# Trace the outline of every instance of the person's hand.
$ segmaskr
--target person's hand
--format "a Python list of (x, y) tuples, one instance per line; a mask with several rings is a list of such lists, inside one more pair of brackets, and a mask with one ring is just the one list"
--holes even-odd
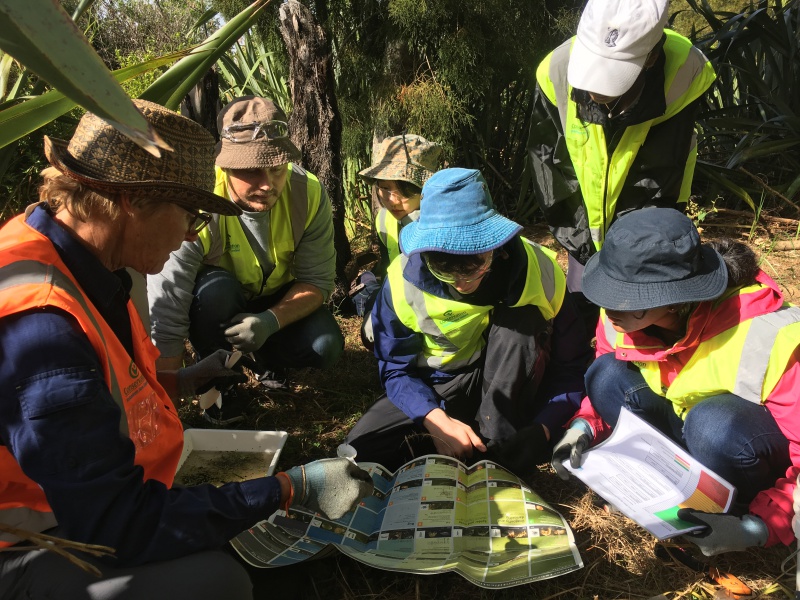
[(585, 426), (577, 418), (558, 443), (555, 445), (552, 456), (551, 465), (561, 479), (565, 481), (569, 479), (569, 472), (563, 464), (565, 460), (569, 459), (572, 467), (576, 468), (580, 467), (583, 452), (590, 446), (593, 438), (588, 432), (590, 429), (587, 422)]
[(374, 487), (372, 480), (368, 472), (360, 468), (352, 461), (346, 458), (321, 459), (302, 466), (294, 467), (285, 472), (291, 483), (292, 489), (292, 504), (302, 506), (315, 512), (319, 512), (334, 520), (341, 518), (346, 513), (355, 509), (362, 498), (372, 495)]
[(684, 537), (696, 544), (705, 556), (711, 556), (726, 552), (742, 550), (752, 546), (762, 546), (766, 543), (769, 533), (766, 525), (759, 517), (748, 514), (741, 516), (707, 513), (693, 509), (683, 508), (677, 512), (678, 519), (706, 527), (702, 530), (684, 534)]
[(232, 318), (224, 332), (226, 340), (235, 348), (244, 352), (252, 352), (261, 348), (269, 337), (279, 330), (280, 326), (276, 316), (270, 309), (261, 313), (239, 313)]
[(433, 438), (437, 453), (461, 459), (471, 457), (474, 448), (482, 452), (486, 452), (486, 446), (474, 430), (468, 425), (447, 415), (444, 410), (436, 408), (425, 417), (424, 425)]
[[(793, 530), (796, 538), (800, 540), (800, 475), (798, 475), (795, 484), (795, 488), (793, 492), (793, 516), (791, 521)], [(800, 566), (798, 566), (799, 570)]]
[(176, 375), (180, 397), (184, 398), (203, 393), (215, 386), (219, 389), (247, 381), (248, 377), (241, 371), (241, 367), (250, 364), (242, 356), (232, 369), (225, 366), (228, 358), (232, 353), (226, 350), (221, 349), (194, 364), (178, 370)]

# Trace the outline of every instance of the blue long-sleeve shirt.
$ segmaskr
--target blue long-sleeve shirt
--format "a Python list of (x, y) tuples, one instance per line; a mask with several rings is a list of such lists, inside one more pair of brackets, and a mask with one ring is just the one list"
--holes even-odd
[[(431, 410), (444, 407), (443, 400), (437, 395), (432, 386), (449, 380), (462, 371), (448, 372), (417, 366), (417, 358), (423, 350), (423, 334), (406, 327), (396, 315), (390, 286), (384, 282), (372, 310), (372, 320), (375, 343), (374, 351), (378, 361), (380, 377), (389, 399), (413, 421), (420, 423)], [(551, 352), (543, 382), (538, 394), (543, 408), (535, 420), (553, 431), (561, 427), (578, 409), (584, 393), (583, 375), (593, 353), (586, 343), (583, 324), (568, 293), (561, 308), (553, 321)], [(503, 257), (495, 259), (489, 272), (475, 292), (466, 296), (455, 297), (453, 288), (435, 278), (426, 267), (419, 254), (409, 257), (403, 275), (405, 279), (422, 291), (446, 299), (453, 299), (481, 306), (512, 305), (520, 298), (525, 284), (527, 272), (527, 257), (521, 238), (516, 238), (503, 247)]]
[[(102, 367), (91, 344), (73, 317), (57, 308), (23, 312), (0, 320), (0, 442), (9, 448), (26, 475), (42, 487), (59, 524), (60, 534), (76, 541), (108, 545), (116, 549), (115, 565), (133, 565), (172, 558), (224, 545), (229, 539), (273, 513), (280, 505), (280, 485), (273, 476), (216, 487), (209, 485), (169, 489), (157, 480), (142, 481), (143, 469), (134, 464), (134, 444), (119, 433), (120, 411), (105, 383)], [(82, 244), (53, 220), (45, 207), (37, 206), (28, 216), (27, 223), (50, 239), (72, 274), (131, 355), (131, 328), (126, 306), (130, 280), (124, 271), (112, 273)]]

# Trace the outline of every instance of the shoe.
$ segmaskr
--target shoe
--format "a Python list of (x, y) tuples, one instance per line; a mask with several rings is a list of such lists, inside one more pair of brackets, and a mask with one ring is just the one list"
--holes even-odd
[(266, 388), (272, 390), (289, 390), (288, 379), (286, 372), (282, 368), (274, 371), (270, 370), (265, 371), (258, 379), (259, 383)]
[(237, 385), (221, 393), (222, 405), (221, 409), (215, 404), (203, 411), (202, 415), (205, 420), (215, 425), (222, 426), (227, 426), (244, 420), (244, 411), (249, 403), (249, 399), (239, 392)]

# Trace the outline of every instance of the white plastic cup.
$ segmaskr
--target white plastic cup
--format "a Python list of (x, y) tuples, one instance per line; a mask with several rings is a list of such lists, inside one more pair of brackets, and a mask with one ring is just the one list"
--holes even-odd
[(346, 458), (355, 464), (355, 459), (357, 455), (357, 452), (355, 448), (348, 444), (340, 444), (337, 448), (337, 456), (340, 458)]

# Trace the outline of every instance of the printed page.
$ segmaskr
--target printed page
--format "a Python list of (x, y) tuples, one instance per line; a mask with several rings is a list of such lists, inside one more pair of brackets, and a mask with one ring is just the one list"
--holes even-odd
[(684, 449), (630, 411), (623, 409), (616, 427), (608, 439), (585, 453), (581, 468), (573, 469), (568, 461), (564, 462), (565, 467), (608, 502), (660, 540), (698, 529), (696, 525), (677, 519), (677, 513), (680, 508), (691, 508), (714, 513), (727, 512), (735, 494), (733, 486), (698, 462)]
[(583, 567), (581, 559), (566, 521), (513, 474), (486, 460), (469, 467), (451, 457), (428, 455), (406, 463), (394, 475), (378, 464), (363, 463), (359, 465), (371, 474), (376, 487), (373, 496), (363, 500), (358, 508), (338, 521), (331, 521), (302, 509), (276, 512), (270, 519), (239, 535), (231, 543), (248, 562), (262, 568), (295, 563), (325, 554), (333, 547), (365, 564), (389, 570), (416, 573), (455, 571), (477, 585), (488, 588), (502, 588), (556, 576)]

